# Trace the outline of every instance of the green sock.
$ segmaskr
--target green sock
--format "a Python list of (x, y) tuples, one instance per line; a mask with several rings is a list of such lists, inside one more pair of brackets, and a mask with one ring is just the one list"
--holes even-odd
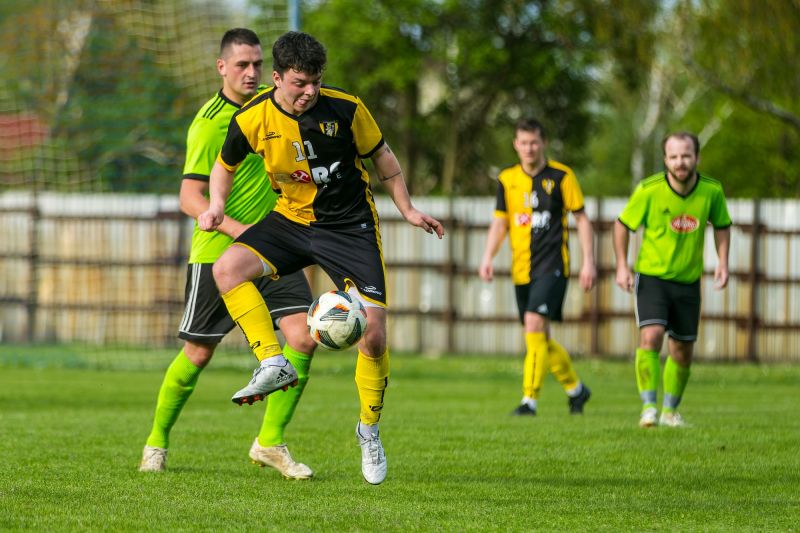
[(291, 387), (286, 391), (277, 391), (268, 396), (266, 411), (258, 438), (259, 444), (266, 447), (284, 444), (284, 431), (291, 419), (308, 380), (312, 357), (298, 352), (286, 344), (282, 352), (298, 372), (298, 383), (295, 387)]
[(660, 367), (659, 352), (654, 350), (646, 350), (639, 347), (636, 351), (636, 359), (635, 363), (637, 383), (639, 393), (645, 408), (656, 406), (657, 394), (659, 379)]
[(678, 407), (690, 375), (690, 366), (683, 367), (676, 363), (672, 357), (668, 357), (665, 364), (663, 379), (664, 381), (664, 389), (663, 410), (668, 412), (673, 411)]
[(192, 393), (202, 370), (190, 362), (182, 349), (166, 371), (159, 393), (157, 402), (152, 430), (146, 442), (148, 446), (164, 448), (168, 448), (169, 440), (169, 433), (189, 397)]

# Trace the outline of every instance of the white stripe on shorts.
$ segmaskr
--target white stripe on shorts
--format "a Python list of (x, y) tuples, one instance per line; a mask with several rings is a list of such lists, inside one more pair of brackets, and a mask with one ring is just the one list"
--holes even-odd
[(191, 272), (191, 282), (189, 295), (187, 299), (185, 310), (182, 320), (179, 327), (179, 331), (188, 333), (187, 329), (190, 327), (194, 317), (201, 270), (201, 263), (190, 264)]

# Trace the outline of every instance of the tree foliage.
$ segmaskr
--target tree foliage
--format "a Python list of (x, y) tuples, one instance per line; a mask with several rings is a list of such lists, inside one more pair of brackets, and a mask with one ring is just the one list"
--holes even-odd
[[(360, 96), (375, 115), (389, 144), (400, 157), (413, 194), (491, 195), (498, 170), (517, 161), (511, 146), (513, 123), (522, 116), (536, 116), (546, 125), (551, 141), (549, 155), (574, 167), (587, 195), (626, 195), (640, 178), (663, 168), (660, 140), (670, 130), (688, 130), (698, 133), (703, 144), (701, 170), (722, 180), (729, 196), (799, 197), (800, 188), (800, 69), (795, 67), (800, 46), (800, 0), (376, 0), (304, 0), (302, 28), (320, 39), (330, 50), (325, 82)], [(32, 124), (36, 131), (21, 141), (0, 130), (0, 180), (3, 184), (66, 189), (175, 192), (183, 161), (185, 130), (197, 109), (220, 84), (213, 66), (219, 36), (229, 26), (246, 24), (262, 34), (267, 59), (271, 40), (286, 23), (284, 0), (250, 0), (256, 17), (232, 19), (227, 14), (243, 2), (218, 3), (211, 0), (28, 0), (24, 8), (0, 2), (0, 121), (18, 128)]]
[(417, 193), (474, 194), (492, 193), (494, 186), (490, 178), (498, 166), (514, 163), (510, 143), (513, 123), (521, 116), (534, 115), (541, 118), (556, 141), (554, 148), (576, 159), (589, 131), (590, 117), (586, 109), (590, 80), (586, 73), (591, 63), (592, 49), (583, 14), (557, 2), (490, 1), (384, 0), (365, 2), (354, 0), (328, 0), (313, 3), (304, 14), (304, 29), (319, 38), (329, 48), (329, 65), (325, 80), (361, 96), (376, 116), (389, 143), (396, 148), (406, 168), (412, 190)]

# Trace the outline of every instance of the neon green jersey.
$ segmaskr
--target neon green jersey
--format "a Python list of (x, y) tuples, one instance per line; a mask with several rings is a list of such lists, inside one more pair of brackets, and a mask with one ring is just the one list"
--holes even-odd
[[(183, 178), (209, 182), (210, 173), (226, 137), (229, 124), (234, 113), (242, 107), (230, 100), (220, 91), (199, 110), (188, 130), (187, 139), (187, 152)], [(275, 205), (277, 195), (271, 188), (262, 158), (257, 154), (250, 154), (236, 169), (231, 191), (226, 203), (225, 214), (241, 223), (250, 224), (260, 221)], [(231, 245), (232, 239), (220, 232), (206, 232), (199, 230), (195, 220), (189, 263), (213, 263)]]
[(670, 187), (665, 172), (643, 179), (636, 188), (618, 220), (633, 232), (643, 225), (644, 229), (643, 241), (635, 264), (635, 271), (647, 275), (683, 283), (692, 283), (700, 279), (703, 271), (703, 250), (706, 225), (710, 222), (716, 230), (729, 227), (731, 222), (721, 184), (713, 179), (699, 174), (695, 187), (685, 196), (681, 196)]

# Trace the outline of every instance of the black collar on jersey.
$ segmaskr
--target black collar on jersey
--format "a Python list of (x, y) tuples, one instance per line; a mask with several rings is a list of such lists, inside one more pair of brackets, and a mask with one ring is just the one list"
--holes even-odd
[(274, 90), (269, 92), (269, 98), (272, 102), (276, 109), (286, 116), (296, 121), (298, 121), (316, 107), (319, 102), (319, 99), (322, 93), (318, 93), (317, 97), (317, 101), (315, 102), (314, 107), (310, 108), (300, 115), (295, 115), (283, 109), (281, 105), (276, 101), (275, 96), (276, 91)]
[(668, 171), (666, 169), (664, 172), (664, 179), (666, 180), (667, 184), (671, 191), (682, 198), (687, 198), (695, 191), (699, 184), (701, 179), (701, 175), (699, 171), (695, 171), (696, 173), (696, 181), (691, 190), (688, 191), (685, 195), (680, 193), (674, 189), (669, 181), (668, 175)]
[(230, 99), (223, 93), (223, 89), (218, 90), (218, 96), (227, 103), (237, 108), (238, 109), (242, 107), (241, 105), (235, 102)]
[(542, 168), (537, 174), (533, 175), (530, 174), (525, 171), (524, 167), (520, 162), (520, 166), (524, 173), (533, 179), (534, 179), (542, 175), (543, 175), (550, 165), (549, 164), (549, 158), (545, 158), (545, 164)]

